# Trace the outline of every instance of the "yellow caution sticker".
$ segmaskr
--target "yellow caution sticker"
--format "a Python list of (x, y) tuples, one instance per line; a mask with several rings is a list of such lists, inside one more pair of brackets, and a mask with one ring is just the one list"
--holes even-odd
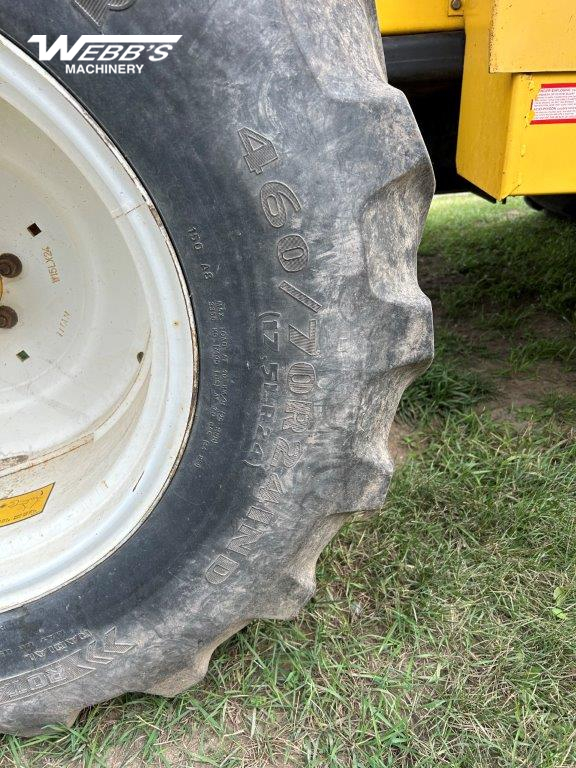
[(26, 519), (41, 513), (44, 509), (54, 486), (54, 483), (30, 492), (11, 497), (0, 499), (0, 527), (6, 526)]

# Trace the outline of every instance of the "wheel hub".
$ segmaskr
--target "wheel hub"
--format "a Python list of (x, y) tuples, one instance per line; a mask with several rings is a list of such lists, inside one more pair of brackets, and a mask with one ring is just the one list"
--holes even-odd
[(186, 441), (194, 403), (194, 332), (187, 292), (174, 252), (152, 203), (131, 170), (78, 104), (38, 66), (8, 42), (0, 46), (0, 122), (3, 139), (0, 148), (0, 237), (8, 250), (0, 259), (0, 611), (35, 598), (74, 579), (113, 552), (145, 520), (174, 471)]

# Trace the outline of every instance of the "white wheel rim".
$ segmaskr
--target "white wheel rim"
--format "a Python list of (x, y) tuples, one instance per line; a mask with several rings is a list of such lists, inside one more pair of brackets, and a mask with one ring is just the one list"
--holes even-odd
[(0, 251), (16, 254), (24, 265), (21, 276), (3, 280), (2, 303), (18, 313), (18, 325), (0, 331), (0, 612), (38, 598), (88, 571), (119, 547), (147, 517), (171, 478), (186, 443), (195, 402), (195, 335), (187, 290), (173, 249), (151, 201), (127, 164), (81, 107), (39, 66), (5, 39), (0, 45), (0, 190)]

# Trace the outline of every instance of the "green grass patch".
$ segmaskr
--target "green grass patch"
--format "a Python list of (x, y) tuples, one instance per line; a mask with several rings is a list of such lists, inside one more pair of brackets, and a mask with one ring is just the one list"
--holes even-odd
[(551, 419), (562, 425), (576, 429), (576, 394), (560, 394), (552, 392), (542, 398), (538, 404), (520, 409), (521, 415), (535, 421), (548, 423)]
[(462, 366), (462, 353), (458, 354), (459, 346), (454, 339), (437, 339), (435, 359), (429, 369), (406, 389), (399, 405), (398, 414), (399, 419), (410, 424), (428, 424), (436, 418), (442, 418), (451, 413), (463, 413), (496, 393), (496, 387), (487, 377), (468, 370)]
[(529, 371), (533, 369), (535, 365), (545, 362), (553, 361), (561, 363), (568, 370), (574, 370), (576, 366), (576, 339), (563, 337), (539, 337), (519, 344), (511, 348), (508, 358), (511, 371), (517, 373)]
[(496, 388), (487, 378), (474, 372), (464, 371), (454, 363), (449, 363), (439, 360), (434, 362), (428, 370), (407, 389), (401, 401), (397, 416), (402, 420), (411, 424), (426, 424), (436, 417), (443, 417), (450, 413), (463, 412), (494, 394)]
[(440, 257), (444, 264), (444, 286), (440, 285), (440, 297), (445, 310), (452, 317), (489, 315), (504, 328), (520, 323), (528, 311), (544, 310), (574, 321), (576, 310), (576, 229), (574, 225), (530, 209), (521, 198), (509, 200), (506, 206), (492, 204), (469, 195), (451, 195), (436, 199), (421, 247), (421, 256), (424, 263), (431, 257)]

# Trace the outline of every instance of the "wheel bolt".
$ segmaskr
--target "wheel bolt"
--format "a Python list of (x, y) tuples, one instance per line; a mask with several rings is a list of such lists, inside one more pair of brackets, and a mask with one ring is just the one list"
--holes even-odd
[(18, 316), (15, 310), (10, 307), (6, 306), (0, 306), (0, 329), (9, 329), (14, 327), (18, 322)]
[(22, 271), (22, 262), (16, 255), (9, 253), (2, 253), (0, 256), (0, 276), (8, 278), (13, 278), (19, 276)]

